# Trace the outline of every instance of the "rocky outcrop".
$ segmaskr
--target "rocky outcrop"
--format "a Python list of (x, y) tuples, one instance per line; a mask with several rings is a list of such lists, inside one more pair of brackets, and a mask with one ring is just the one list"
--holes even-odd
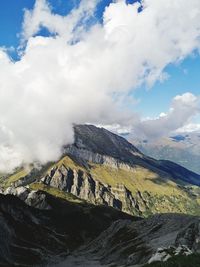
[(169, 246), (168, 248), (158, 248), (155, 254), (150, 258), (148, 262), (149, 264), (155, 262), (163, 262), (167, 261), (171, 258), (175, 256), (187, 256), (192, 254), (193, 253), (187, 246), (183, 245), (182, 245), (178, 247), (177, 248), (173, 246)]
[[(86, 148), (80, 148), (72, 145), (70, 146), (65, 147), (65, 154), (70, 155), (70, 156), (75, 158), (76, 159), (81, 159), (87, 162), (91, 162), (97, 164), (102, 164), (107, 165), (113, 168), (120, 168), (128, 170), (129, 170), (135, 167), (127, 163), (122, 161), (119, 157), (119, 159), (106, 155), (101, 154), (94, 152), (91, 151)], [(139, 153), (138, 156), (138, 157), (142, 157)]]
[(198, 253), (200, 253), (200, 219), (198, 222), (194, 222), (190, 224), (179, 232), (176, 238), (175, 243), (176, 246), (185, 246), (194, 251)]
[[(120, 220), (115, 222), (99, 236), (88, 245), (87, 245), (79, 251), (79, 255), (87, 255), (87, 259), (97, 259), (104, 266), (142, 266), (147, 263), (151, 263), (155, 261), (167, 261), (172, 257), (180, 255), (187, 256), (198, 252), (198, 248), (200, 245), (200, 233), (199, 229), (200, 221), (199, 217), (174, 214), (164, 214), (162, 215), (155, 215), (149, 218), (138, 221), (132, 222), (129, 220)], [(183, 246), (181, 239), (186, 241)], [(191, 236), (191, 226), (193, 230)]]
[(95, 179), (88, 173), (80, 169), (76, 170), (70, 168), (63, 165), (60, 167), (56, 167), (50, 170), (46, 176), (41, 179), (41, 182), (49, 186), (57, 188), (65, 192), (71, 193), (76, 196), (80, 198), (88, 201), (95, 204), (101, 204), (113, 207), (128, 213), (133, 214), (141, 214), (141, 207), (144, 206), (148, 208), (146, 203), (141, 193), (139, 191), (134, 198), (133, 194), (122, 184), (118, 184), (114, 187), (102, 183), (96, 179)]
[(8, 187), (4, 192), (5, 195), (12, 195), (16, 196), (23, 201), (28, 205), (42, 210), (46, 210), (51, 209), (51, 208), (47, 202), (46, 199), (46, 194), (38, 190), (31, 190), (27, 187), (19, 186), (21, 187)]

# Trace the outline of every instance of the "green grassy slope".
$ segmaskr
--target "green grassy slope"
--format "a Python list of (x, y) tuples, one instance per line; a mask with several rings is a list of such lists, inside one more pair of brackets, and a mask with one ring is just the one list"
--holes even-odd
[[(90, 174), (92, 178), (110, 186), (114, 187), (122, 184), (135, 196), (139, 191), (142, 195), (149, 206), (149, 210), (144, 210), (144, 216), (151, 214), (168, 212), (192, 214), (193, 215), (200, 215), (200, 190), (194, 186), (190, 186), (190, 189), (186, 189), (188, 185), (180, 181), (169, 180), (164, 177), (160, 176), (156, 173), (140, 166), (133, 168), (117, 168), (106, 165), (90, 163), (88, 168), (81, 166), (69, 157), (66, 156), (57, 162), (44, 167), (44, 169), (40, 171), (38, 175), (41, 177), (50, 172), (52, 168), (64, 166), (77, 171), (80, 170)], [(37, 182), (32, 184), (30, 188), (44, 190), (55, 196), (66, 197), (64, 193), (54, 188), (46, 187), (40, 183), (38, 183), (39, 178)], [(21, 169), (21, 170), (7, 178), (4, 183), (4, 187), (8, 187), (13, 182), (28, 174), (26, 169)]]

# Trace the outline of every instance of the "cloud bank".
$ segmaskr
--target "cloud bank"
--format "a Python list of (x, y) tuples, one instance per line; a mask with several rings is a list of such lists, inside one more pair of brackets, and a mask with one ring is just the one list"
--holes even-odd
[[(141, 3), (128, 4), (124, 1), (117, 1), (109, 5), (103, 15), (103, 23), (91, 23), (98, 1), (88, 1), (82, 0), (80, 6), (64, 16), (53, 13), (47, 1), (43, 0), (37, 0), (33, 10), (26, 10), (24, 18), (22, 37), (21, 57), (19, 61), (13, 62), (2, 47), (0, 51), (0, 172), (7, 172), (22, 164), (36, 162), (43, 164), (48, 161), (58, 159), (61, 154), (62, 145), (73, 141), (72, 123), (120, 124), (125, 127), (131, 124), (140, 125), (138, 116), (125, 109), (127, 98), (131, 91), (143, 83), (152, 86), (156, 80), (163, 80), (166, 76), (164, 70), (167, 65), (180, 61), (200, 48), (200, 0), (145, 0)], [(192, 116), (187, 109), (188, 105), (195, 109), (196, 103), (195, 96), (188, 94), (174, 98), (169, 114), (159, 119), (165, 125), (175, 124), (173, 110), (184, 111), (187, 118)], [(156, 127), (157, 122), (145, 122), (139, 127), (145, 132), (150, 123)], [(49, 36), (38, 36), (38, 32), (44, 28), (49, 29)], [(181, 127), (183, 123), (181, 119), (176, 127)]]
[(160, 137), (165, 136), (177, 130), (187, 128), (186, 125), (190, 124), (190, 120), (196, 115), (200, 113), (200, 97), (196, 97), (196, 96), (190, 93), (186, 93), (182, 95), (177, 95), (172, 101), (169, 111), (166, 113), (161, 113), (159, 117), (154, 119), (150, 119), (142, 121), (134, 127), (137, 135), (144, 138), (155, 139)]

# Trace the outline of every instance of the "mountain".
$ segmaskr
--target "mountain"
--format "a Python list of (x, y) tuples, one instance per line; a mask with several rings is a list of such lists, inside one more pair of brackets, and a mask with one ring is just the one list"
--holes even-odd
[[(95, 206), (71, 196), (69, 193), (65, 195), (68, 199), (53, 196), (43, 191), (34, 191), (31, 202), (27, 205), (15, 196), (0, 194), (0, 266), (5, 267), (18, 266), (23, 267), (51, 267), (55, 266), (60, 267), (68, 266), (73, 267), (79, 266), (84, 267), (89, 266), (93, 267), (124, 266), (142, 266), (149, 263), (153, 264), (160, 259), (161, 262), (171, 258), (179, 263), (180, 261), (186, 263), (180, 267), (199, 266), (200, 260), (200, 256), (196, 254), (199, 250), (200, 245), (199, 240), (200, 232), (199, 227), (200, 217), (172, 214), (155, 215), (147, 219), (131, 216), (106, 206)], [(192, 265), (195, 261), (198, 265)], [(172, 267), (177, 265), (168, 265)]]
[(33, 201), (28, 207), (23, 201), (12, 195), (0, 195), (0, 266), (4, 267), (19, 266), (21, 267), (26, 266), (47, 266), (51, 261), (53, 265), (60, 258), (68, 255), (69, 251), (73, 251), (81, 245), (95, 238), (115, 221), (121, 219), (135, 220), (129, 216), (109, 207), (91, 205), (84, 202), (72, 200), (65, 200), (61, 198), (57, 198), (45, 192), (39, 191), (32, 196)]
[(130, 138), (130, 142), (131, 142), (139, 149), (145, 154), (156, 159), (160, 159), (169, 160), (175, 162), (192, 171), (200, 174), (200, 133), (196, 132), (191, 133), (182, 133), (163, 138), (161, 138), (154, 140), (142, 140), (138, 138)]
[(125, 139), (104, 129), (89, 125), (76, 125), (74, 129), (75, 137), (74, 144), (66, 145), (63, 149), (63, 154), (58, 162), (50, 162), (38, 169), (32, 165), (27, 168), (21, 167), (11, 175), (1, 176), (0, 209), (0, 266), (41, 267), (87, 266), (96, 267), (149, 266), (192, 267), (200, 265), (200, 225), (200, 178), (198, 174), (194, 173), (171, 161), (156, 160), (144, 154)]
[(25, 186), (35, 190), (39, 189), (48, 191), (56, 188), (65, 193), (70, 193), (77, 197), (95, 204), (104, 204), (134, 215), (146, 216), (160, 212), (178, 212), (192, 214), (196, 215), (200, 214), (200, 191), (199, 187), (200, 181), (200, 176), (170, 161), (156, 160), (145, 155), (125, 139), (110, 132), (102, 128), (98, 128), (91, 125), (77, 125), (74, 127), (75, 137), (74, 144), (65, 146), (63, 150), (63, 157), (57, 162), (48, 164), (39, 170), (35, 169), (28, 171), (23, 168), (7, 178), (2, 178), (2, 191), (12, 193), (19, 196), (18, 188)]

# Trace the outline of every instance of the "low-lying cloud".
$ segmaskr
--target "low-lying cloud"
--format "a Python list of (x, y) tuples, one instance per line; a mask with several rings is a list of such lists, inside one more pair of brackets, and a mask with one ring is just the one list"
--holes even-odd
[[(129, 93), (143, 83), (151, 86), (155, 81), (165, 79), (164, 69), (169, 64), (180, 61), (200, 48), (200, 0), (145, 0), (141, 3), (128, 4), (124, 1), (117, 1), (109, 5), (106, 9), (103, 16), (103, 23), (91, 23), (98, 1), (90, 1), (82, 0), (80, 6), (64, 17), (53, 13), (46, 0), (37, 0), (33, 10), (26, 11), (21, 35), (22, 45), (20, 50), (21, 56), (19, 61), (13, 62), (2, 47), (0, 54), (0, 172), (11, 171), (21, 164), (36, 161), (42, 164), (60, 158), (62, 145), (73, 141), (72, 123), (121, 124), (125, 126), (139, 122), (138, 116), (127, 110), (125, 101)], [(164, 124), (175, 125), (173, 109), (166, 116), (158, 119)], [(175, 110), (180, 103), (186, 105), (183, 99), (176, 98), (171, 106)], [(45, 27), (51, 34), (47, 37), (38, 36), (38, 32)], [(149, 122), (145, 122), (143, 126), (144, 132), (149, 126)], [(184, 108), (185, 116), (191, 117)], [(181, 107), (177, 109), (182, 113)], [(197, 100), (193, 99), (192, 103)]]

